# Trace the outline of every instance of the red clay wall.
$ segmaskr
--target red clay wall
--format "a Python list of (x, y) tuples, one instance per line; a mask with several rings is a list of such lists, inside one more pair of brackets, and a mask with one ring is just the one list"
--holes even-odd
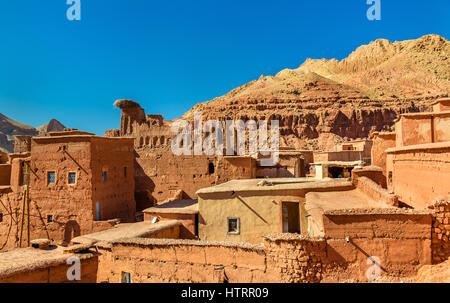
[[(89, 207), (94, 211), (93, 215), (96, 219), (96, 206), (95, 204), (98, 200), (100, 207), (100, 220), (105, 220), (118, 218), (123, 222), (135, 222), (136, 204), (134, 194), (135, 185), (134, 176), (134, 149), (132, 140), (96, 138), (92, 138), (92, 143), (91, 150), (92, 156), (90, 165), (92, 170), (92, 176), (91, 180), (93, 188), (92, 197), (92, 205)], [(107, 172), (106, 182), (104, 181), (103, 172)]]
[(144, 212), (144, 221), (151, 221), (155, 217), (162, 221), (169, 220), (175, 220), (179, 221), (182, 225), (180, 228), (180, 234), (178, 238), (185, 239), (193, 239), (197, 237), (196, 214), (189, 214), (167, 213), (154, 213)]
[(380, 167), (383, 171), (384, 178), (386, 178), (386, 160), (387, 156), (386, 153), (386, 149), (396, 146), (396, 137), (395, 133), (376, 133), (373, 138), (373, 144), (371, 152), (372, 165)]
[(62, 264), (25, 272), (21, 272), (4, 278), (0, 278), (0, 283), (95, 283), (97, 279), (98, 257), (96, 256), (81, 261), (81, 280), (77, 281), (69, 281), (67, 278), (67, 271), (71, 265)]
[[(429, 203), (439, 197), (450, 193), (450, 145), (445, 143), (436, 143), (413, 148), (392, 149), (388, 150), (388, 189), (399, 196), (399, 200), (415, 208), (426, 208)], [(392, 174), (392, 181), (389, 183), (389, 174)]]
[(433, 212), (432, 216), (433, 220), (432, 237), (432, 243), (433, 263), (438, 263), (442, 262), (446, 260), (450, 257), (450, 241), (449, 243), (450, 235), (450, 202), (446, 200), (438, 201), (431, 206)]
[[(386, 281), (395, 280), (410, 279), (415, 276), (419, 267), (431, 263), (431, 215), (427, 213), (390, 209), (379, 209), (377, 210), (347, 210), (327, 212), (323, 215), (324, 228), (327, 239), (327, 257), (324, 263), (324, 281), (329, 282), (346, 281), (367, 281), (366, 272), (372, 264), (367, 264), (368, 257), (375, 256), (380, 259), (381, 271), (381, 279)], [(348, 236), (349, 242), (345, 241)]]

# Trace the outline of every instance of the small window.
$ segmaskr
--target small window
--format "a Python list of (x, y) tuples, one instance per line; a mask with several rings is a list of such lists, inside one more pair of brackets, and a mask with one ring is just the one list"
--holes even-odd
[(124, 167), (123, 174), (124, 172), (124, 177), (127, 177), (127, 167)]
[(54, 171), (49, 171), (51, 172), (47, 172), (47, 184), (54, 184), (56, 182), (56, 178), (55, 173)]
[(107, 180), (107, 173), (105, 170), (103, 173), (103, 179), (105, 183)]
[(47, 217), (47, 221), (48, 223), (52, 223), (53, 221), (53, 216), (52, 215), (48, 215)]
[(121, 283), (132, 283), (131, 278), (131, 274), (127, 272), (122, 272)]
[(214, 163), (210, 162), (208, 166), (209, 175), (210, 174), (214, 174), (215, 170)]
[(0, 223), (3, 222), (3, 215), (4, 214), (0, 213)]
[(227, 232), (229, 234), (238, 234), (240, 233), (239, 218), (228, 218), (227, 221), (228, 221)]
[(69, 172), (68, 177), (68, 184), (76, 184), (76, 173), (74, 172)]

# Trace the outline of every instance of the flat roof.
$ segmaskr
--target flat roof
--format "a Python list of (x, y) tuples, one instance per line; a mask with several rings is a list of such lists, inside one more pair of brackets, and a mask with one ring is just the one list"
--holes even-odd
[(0, 253), (0, 278), (3, 278), (14, 275), (19, 273), (30, 272), (34, 270), (65, 264), (67, 260), (71, 255), (75, 255), (82, 260), (91, 258), (97, 255), (93, 252), (74, 254), (70, 254), (64, 253), (64, 248), (59, 246), (51, 246), (47, 249), (41, 249), (29, 247), (27, 248), (17, 248), (6, 252)]
[(445, 116), (450, 115), (450, 111), (442, 111), (440, 112), (425, 112), (411, 113), (407, 113), (399, 115), (394, 121), (394, 122), (398, 122), (403, 117), (409, 117), (413, 118), (417, 117), (418, 118), (430, 116)]
[(450, 142), (438, 142), (434, 143), (429, 143), (412, 145), (399, 147), (394, 147), (386, 149), (385, 153), (392, 153), (405, 151), (409, 151), (427, 149), (443, 149), (450, 148)]
[(438, 99), (431, 104), (432, 105), (434, 105), (440, 103), (445, 103), (449, 102), (450, 104), (450, 98), (442, 98)]
[(333, 210), (349, 209), (366, 208), (394, 208), (389, 205), (376, 200), (374, 200), (357, 189), (352, 190), (344, 191), (311, 192), (306, 194), (306, 200), (305, 209), (308, 211), (312, 209), (320, 209), (322, 213)]
[(198, 199), (192, 199), (190, 200), (179, 200), (168, 202), (163, 204), (148, 208), (141, 212), (148, 213), (167, 213), (190, 214), (196, 214), (199, 212), (198, 205)]
[(332, 166), (345, 167), (356, 166), (364, 164), (364, 161), (359, 160), (357, 161), (324, 161), (311, 163), (310, 165), (319, 165)]
[(161, 221), (154, 223), (146, 221), (134, 223), (121, 223), (110, 229), (80, 236), (73, 239), (72, 240), (73, 243), (88, 244), (92, 245), (98, 242), (106, 242), (115, 241), (120, 239), (124, 239), (140, 237), (144, 237), (148, 236), (157, 232), (171, 227), (176, 226), (182, 224), (175, 220), (170, 220), (166, 221)]
[[(314, 178), (305, 177), (303, 178), (274, 178), (248, 179), (234, 180), (214, 186), (203, 188), (197, 191), (196, 194), (203, 194), (227, 192), (256, 191), (266, 191), (289, 190), (316, 189), (320, 189), (332, 187), (336, 188), (348, 188), (353, 187), (352, 182), (344, 179), (340, 179), (318, 180)], [(258, 183), (264, 183), (268, 185), (258, 185)]]

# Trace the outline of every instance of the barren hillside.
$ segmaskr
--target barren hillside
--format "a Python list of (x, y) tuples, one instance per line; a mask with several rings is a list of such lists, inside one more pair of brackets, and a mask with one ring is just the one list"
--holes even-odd
[(372, 131), (381, 130), (387, 125), (391, 126), (398, 113), (427, 110), (430, 103), (438, 97), (448, 96), (450, 92), (450, 44), (448, 40), (438, 35), (427, 35), (418, 39), (396, 42), (380, 39), (358, 48), (343, 60), (308, 59), (296, 69), (284, 69), (274, 76), (262, 76), (258, 79), (237, 88), (222, 96), (207, 102), (197, 104), (182, 117), (190, 119), (195, 111), (202, 111), (204, 119), (279, 119), (283, 137), (282, 144), (303, 148), (319, 148), (323, 137), (325, 141), (367, 137)]

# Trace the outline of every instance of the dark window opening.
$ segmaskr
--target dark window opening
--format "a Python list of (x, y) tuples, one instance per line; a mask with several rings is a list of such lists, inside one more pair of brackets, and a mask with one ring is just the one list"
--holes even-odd
[(212, 163), (209, 163), (208, 168), (209, 174), (214, 174), (215, 170), (214, 163), (210, 162)]
[(345, 168), (341, 167), (328, 167), (328, 176), (331, 178), (346, 178), (351, 176), (351, 172), (353, 168), (354, 167), (349, 167)]
[(52, 215), (48, 215), (47, 217), (47, 221), (48, 223), (52, 223), (53, 221), (53, 216)]
[(55, 172), (51, 171), (52, 172), (47, 172), (47, 184), (53, 184), (57, 181), (56, 180)]
[(124, 177), (127, 177), (127, 167), (124, 167)]
[(121, 283), (131, 283), (131, 274), (127, 272), (122, 272)]
[(285, 233), (300, 233), (300, 218), (299, 203), (295, 202), (282, 202), (282, 231)]
[(105, 170), (103, 173), (103, 181), (106, 182), (107, 180), (107, 173)]
[(227, 229), (228, 234), (239, 234), (240, 232), (240, 226), (239, 218), (228, 218), (227, 221), (228, 221), (227, 224), (228, 224)]
[(76, 184), (76, 173), (74, 172), (70, 172), (68, 175), (68, 184)]

